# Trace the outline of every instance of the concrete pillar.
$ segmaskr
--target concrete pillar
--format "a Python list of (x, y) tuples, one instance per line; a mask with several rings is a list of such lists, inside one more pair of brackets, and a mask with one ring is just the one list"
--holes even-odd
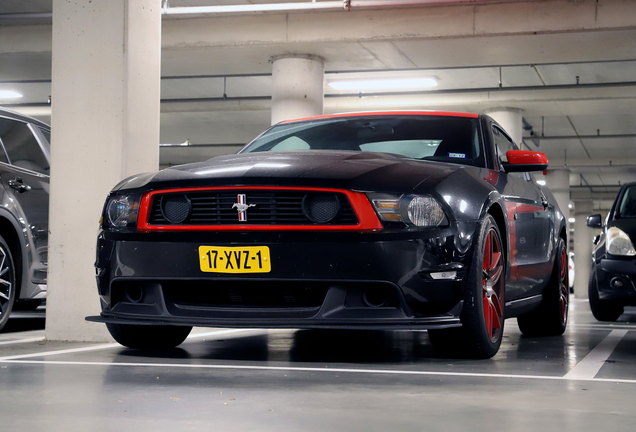
[(272, 77), (273, 82), (272, 99), (272, 110), (271, 123), (275, 124), (281, 121), (315, 116), (323, 114), (324, 85), (324, 61), (321, 57), (310, 55), (295, 55), (291, 56), (279, 56), (274, 58)]
[(112, 187), (123, 178), (136, 173), (157, 170), (159, 161), (159, 130), (161, 7), (160, 0), (55, 0), (53, 5), (52, 118), (49, 261), (46, 339), (53, 340), (95, 341), (109, 338), (105, 325), (85, 322), (84, 316), (99, 314), (100, 307), (94, 274), (95, 248), (98, 224), (105, 198)]
[(485, 113), (499, 123), (510, 136), (516, 144), (520, 146), (522, 142), (523, 130), (522, 114), (523, 110), (518, 108), (496, 108)]
[(574, 252), (575, 272), (574, 293), (576, 298), (588, 299), (588, 285), (590, 274), (594, 231), (586, 226), (586, 218), (593, 213), (593, 201), (576, 201), (574, 208), (575, 217), (574, 230)]
[(557, 170), (549, 170), (545, 177), (540, 173), (534, 173), (537, 178), (543, 177), (546, 181), (546, 185), (552, 192), (566, 221), (568, 237), (569, 239), (569, 224), (568, 220), (570, 216), (570, 208), (569, 210), (570, 196), (569, 171), (570, 170), (561, 169)]

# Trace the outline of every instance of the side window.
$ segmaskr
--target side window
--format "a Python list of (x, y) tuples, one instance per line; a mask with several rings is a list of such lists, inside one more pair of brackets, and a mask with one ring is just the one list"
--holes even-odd
[(38, 127), (38, 128), (49, 144), (50, 146), (51, 138), (51, 134), (49, 130)]
[(25, 123), (8, 119), (0, 118), (0, 138), (2, 141), (12, 165), (22, 168), (48, 175), (50, 169), (49, 164), (45, 157), (39, 144), (29, 128)]
[(497, 152), (501, 162), (507, 162), (506, 152), (510, 150), (517, 150), (517, 148), (513, 141), (512, 141), (505, 135), (501, 132), (499, 128), (493, 126), (492, 130)]
[(2, 145), (2, 141), (0, 138), (0, 162), (7, 163), (9, 163), (8, 158), (4, 149), (4, 146)]
[[(506, 153), (510, 150), (519, 150), (515, 143), (511, 140), (497, 127), (494, 126), (492, 127), (493, 135), (496, 146), (495, 150), (497, 151), (500, 162), (507, 162), (507, 158)], [(509, 173), (510, 176), (516, 177), (520, 179), (520, 180), (531, 181), (530, 173)]]

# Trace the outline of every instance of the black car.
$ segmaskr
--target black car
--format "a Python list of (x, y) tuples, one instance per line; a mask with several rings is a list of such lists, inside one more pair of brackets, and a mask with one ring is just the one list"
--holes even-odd
[(590, 215), (587, 219), (587, 226), (594, 228), (602, 228), (602, 232), (597, 240), (593, 253), (592, 269), (589, 284), (589, 300), (592, 312), (596, 319), (602, 321), (616, 321), (624, 311), (624, 306), (636, 306), (636, 287), (634, 283), (636, 279), (636, 250), (634, 246), (636, 239), (636, 182), (623, 185), (618, 194), (603, 226), (601, 214)]
[(485, 115), (439, 112), (384, 112), (324, 116), (276, 124), (236, 154), (125, 179), (107, 197), (97, 247), (97, 279), (102, 315), (86, 319), (106, 323), (115, 340), (128, 347), (160, 347), (180, 345), (193, 326), (285, 328), (390, 329), (428, 329), (431, 342), (443, 352), (460, 352), (477, 358), (494, 356), (501, 342), (505, 318), (517, 316), (522, 331), (530, 335), (562, 334), (567, 322), (568, 300), (565, 220), (549, 190), (540, 187), (527, 172), (547, 169), (547, 158), (541, 153), (520, 151), (500, 126)]
[(50, 129), (48, 125), (33, 118), (8, 110), (0, 108), (0, 330), (6, 325), (12, 310), (19, 309), (34, 309), (42, 303), (47, 294), (47, 268), (49, 185), (50, 153), (49, 149)]

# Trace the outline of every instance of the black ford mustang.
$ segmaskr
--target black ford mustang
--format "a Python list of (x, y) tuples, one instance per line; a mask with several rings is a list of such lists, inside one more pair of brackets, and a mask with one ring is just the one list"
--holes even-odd
[(179, 345), (194, 326), (287, 328), (428, 329), (431, 343), (442, 352), (458, 352), (475, 357), (493, 357), (501, 344), (505, 318), (517, 316), (520, 329), (528, 335), (561, 335), (567, 323), (568, 299), (566, 236), (565, 221), (550, 191), (537, 185), (528, 172), (547, 169), (547, 158), (541, 153), (521, 151), (491, 118), (474, 114), (435, 112), (381, 112), (324, 116), (280, 123), (267, 130), (238, 153), (126, 179), (114, 188), (106, 202), (97, 247), (97, 282), (103, 313), (88, 320), (106, 323), (115, 340), (129, 347), (167, 347)]

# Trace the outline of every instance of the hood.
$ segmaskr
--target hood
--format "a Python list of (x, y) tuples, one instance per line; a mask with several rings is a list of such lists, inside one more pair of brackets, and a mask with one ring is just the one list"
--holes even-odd
[(433, 185), (437, 184), (451, 174), (463, 168), (461, 165), (416, 160), (394, 154), (348, 151), (324, 151), (261, 152), (229, 155), (216, 157), (203, 162), (169, 168), (154, 174), (139, 175), (121, 182), (117, 187), (123, 189), (159, 189), (163, 188), (238, 185), (297, 186), (312, 187), (336, 187), (354, 190), (403, 193), (413, 189), (423, 182)]

